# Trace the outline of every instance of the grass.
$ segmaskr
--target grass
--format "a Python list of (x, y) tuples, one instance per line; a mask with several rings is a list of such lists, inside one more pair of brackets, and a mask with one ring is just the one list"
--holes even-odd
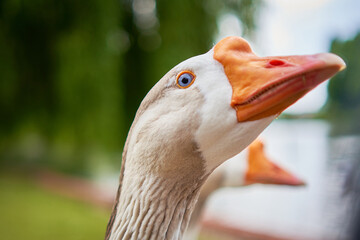
[(103, 209), (94, 207), (86, 204), (50, 193), (40, 188), (27, 178), (21, 176), (17, 174), (5, 174), (1, 171), (0, 176), (0, 235), (2, 240), (17, 240), (21, 239), (52, 240), (80, 240), (103, 239), (107, 222), (110, 212)]

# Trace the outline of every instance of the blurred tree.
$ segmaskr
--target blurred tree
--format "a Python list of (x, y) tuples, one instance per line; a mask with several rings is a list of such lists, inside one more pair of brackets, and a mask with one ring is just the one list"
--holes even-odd
[[(121, 81), (119, 81), (120, 57), (122, 44), (119, 23), (120, 10), (118, 2), (111, 0), (100, 1), (94, 0), (87, 1), (49, 0), (21, 1), (5, 0), (0, 2), (0, 78), (1, 134), (0, 151), (2, 160), (12, 157), (27, 158), (31, 155), (38, 160), (42, 158), (47, 162), (63, 169), (84, 169), (85, 161), (95, 151), (112, 150), (117, 149), (124, 132), (122, 128), (121, 100)], [(21, 147), (24, 138), (30, 135), (36, 135), (24, 144), (26, 149)]]
[(56, 4), (46, 1), (25, 2), (19, 1), (2, 1), (0, 9), (0, 40), (1, 52), (0, 56), (1, 66), (1, 78), (0, 99), (2, 119), (1, 129), (2, 133), (10, 132), (22, 122), (31, 121), (41, 123), (45, 133), (49, 128), (47, 119), (55, 107), (53, 82), (51, 79), (54, 68), (53, 56), (54, 52), (53, 45), (59, 28), (63, 28), (66, 23), (60, 20), (63, 13), (61, 10), (61, 4)]
[[(54, 78), (58, 106), (58, 110), (56, 115), (55, 148), (53, 160), (57, 160), (61, 163), (65, 159), (69, 159), (70, 166), (78, 165), (76, 169), (86, 169), (92, 162), (93, 156), (103, 153), (119, 150), (121, 141), (125, 135), (122, 126), (122, 83), (119, 74), (121, 67), (121, 50), (124, 44), (119, 26), (119, 4), (112, 0), (101, 1), (91, 0), (86, 2), (80, 1), (71, 2), (72, 11), (71, 24), (58, 38), (56, 44), (56, 55), (57, 67)], [(76, 162), (72, 157), (77, 156)], [(67, 154), (63, 149), (68, 149)]]
[(341, 72), (331, 79), (328, 86), (328, 91), (329, 95), (327, 104), (325, 109), (333, 127), (332, 129), (332, 133), (337, 135), (342, 134), (360, 134), (360, 80), (360, 62), (359, 58), (360, 54), (360, 33), (352, 40), (346, 41), (334, 40), (331, 45), (331, 51), (339, 55), (345, 60), (347, 67), (343, 72)]
[(0, 125), (1, 137), (0, 148), (3, 160), (10, 157), (2, 154), (9, 153), (13, 148), (13, 155), (19, 157), (21, 150), (13, 145), (21, 145), (19, 142), (22, 137), (30, 132), (36, 132), (44, 138), (49, 138), (51, 134), (53, 115), (57, 108), (53, 77), (55, 67), (54, 58), (54, 43), (58, 34), (62, 29), (66, 28), (69, 22), (64, 18), (66, 5), (58, 1), (23, 1), (5, 0), (0, 2), (0, 75), (1, 73), (0, 90), (1, 123)]
[[(155, 26), (149, 25), (144, 28), (137, 22), (139, 18), (143, 17), (146, 25), (147, 18), (156, 18), (155, 13), (155, 0), (122, 0), (121, 5), (123, 10), (123, 14), (121, 22), (122, 25), (127, 34), (129, 41), (129, 46), (124, 56), (124, 66), (122, 74), (124, 89), (123, 94), (125, 103), (124, 108), (126, 115), (124, 116), (126, 120), (126, 128), (129, 129), (135, 115), (137, 109), (141, 101), (149, 89), (146, 84), (149, 78), (145, 69), (151, 64), (151, 59), (148, 51), (147, 51), (141, 47), (141, 39), (143, 35), (143, 31), (152, 31)], [(144, 43), (148, 45), (148, 42)]]

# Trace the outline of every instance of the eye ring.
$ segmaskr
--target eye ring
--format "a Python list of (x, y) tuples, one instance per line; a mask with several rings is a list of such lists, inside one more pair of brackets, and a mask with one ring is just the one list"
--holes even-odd
[(178, 87), (184, 89), (190, 87), (193, 83), (196, 77), (194, 73), (188, 70), (186, 70), (179, 73), (176, 78), (176, 83)]

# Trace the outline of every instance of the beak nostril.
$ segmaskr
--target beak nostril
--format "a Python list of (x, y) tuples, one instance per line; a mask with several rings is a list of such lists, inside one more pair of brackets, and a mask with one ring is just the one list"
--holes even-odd
[(281, 60), (277, 59), (272, 59), (274, 60), (270, 60), (269, 63), (270, 65), (275, 66), (280, 66), (285, 64), (285, 62)]

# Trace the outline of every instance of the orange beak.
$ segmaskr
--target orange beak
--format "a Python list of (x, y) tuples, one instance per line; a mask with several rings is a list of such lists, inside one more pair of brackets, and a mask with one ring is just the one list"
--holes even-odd
[(259, 140), (255, 140), (252, 144), (249, 145), (248, 166), (245, 178), (245, 184), (252, 184), (256, 183), (285, 185), (300, 186), (305, 185), (305, 183), (291, 173), (280, 167), (271, 161), (265, 156), (263, 143)]
[(319, 84), (345, 68), (345, 62), (339, 57), (330, 53), (326, 53), (313, 55), (295, 56), (263, 57), (256, 56), (252, 51), (249, 45), (244, 39), (237, 37), (227, 37), (214, 46), (214, 58), (222, 64), (233, 90), (231, 105), (236, 111), (238, 122), (255, 120), (279, 114), (296, 101)]

